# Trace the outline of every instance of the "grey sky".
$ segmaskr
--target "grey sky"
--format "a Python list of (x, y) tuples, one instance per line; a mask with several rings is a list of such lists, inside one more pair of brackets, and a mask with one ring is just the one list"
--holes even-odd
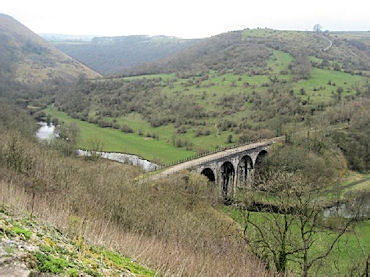
[(170, 35), (187, 38), (211, 36), (222, 32), (247, 28), (266, 27), (277, 29), (302, 30), (311, 30), (314, 24), (318, 23), (322, 25), (324, 29), (335, 30), (370, 30), (370, 0), (354, 0), (350, 1), (336, 0), (256, 0), (252, 1), (230, 0), (188, 0), (184, 1), (168, 0), (103, 0), (1, 0), (0, 12), (11, 15), (37, 33), (56, 33), (82, 35), (102, 35), (111, 36), (141, 34), (156, 35)]

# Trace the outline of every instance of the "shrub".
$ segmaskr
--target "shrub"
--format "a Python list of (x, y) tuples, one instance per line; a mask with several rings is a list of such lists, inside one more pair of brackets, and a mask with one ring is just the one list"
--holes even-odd
[(125, 133), (133, 133), (134, 131), (131, 127), (126, 124), (122, 124), (120, 128), (121, 131)]

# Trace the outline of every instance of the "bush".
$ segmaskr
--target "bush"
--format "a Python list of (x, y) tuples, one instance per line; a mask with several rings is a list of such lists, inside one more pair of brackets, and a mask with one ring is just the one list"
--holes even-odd
[(30, 170), (34, 168), (34, 159), (31, 151), (28, 151), (27, 147), (28, 143), (26, 141), (19, 132), (10, 132), (5, 134), (0, 138), (4, 141), (0, 149), (0, 160), (5, 166), (18, 172), (28, 174)]
[(198, 129), (197, 129), (195, 133), (195, 137), (204, 136), (209, 136), (211, 134), (210, 130), (206, 129), (200, 129), (202, 128)]
[(125, 133), (133, 133), (134, 131), (131, 127), (126, 124), (122, 124), (124, 125), (121, 125), (120, 130)]
[(175, 131), (179, 134), (183, 134), (187, 133), (187, 129), (186, 126), (182, 126), (184, 125), (181, 126)]

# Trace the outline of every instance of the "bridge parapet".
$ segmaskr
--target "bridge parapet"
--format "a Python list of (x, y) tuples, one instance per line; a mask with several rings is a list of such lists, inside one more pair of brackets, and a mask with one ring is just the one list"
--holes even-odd
[(255, 170), (263, 156), (267, 154), (272, 144), (279, 141), (284, 141), (284, 136), (275, 138), (247, 145), (237, 147), (218, 152), (172, 166), (157, 174), (155, 174), (149, 177), (150, 180), (154, 180), (185, 170), (195, 171), (204, 175), (212, 182), (219, 186), (221, 192), (224, 197), (233, 197), (237, 187), (248, 187), (252, 182)]

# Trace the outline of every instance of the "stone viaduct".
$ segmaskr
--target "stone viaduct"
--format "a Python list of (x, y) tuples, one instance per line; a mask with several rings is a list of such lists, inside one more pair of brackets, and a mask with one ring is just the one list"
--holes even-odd
[(161, 172), (151, 176), (149, 179), (156, 179), (185, 170), (188, 170), (200, 173), (207, 177), (210, 181), (215, 183), (219, 188), (224, 198), (231, 198), (238, 187), (249, 187), (253, 179), (254, 173), (263, 158), (268, 152), (273, 143), (284, 140), (283, 136), (271, 139), (226, 150), (182, 163), (168, 168)]

